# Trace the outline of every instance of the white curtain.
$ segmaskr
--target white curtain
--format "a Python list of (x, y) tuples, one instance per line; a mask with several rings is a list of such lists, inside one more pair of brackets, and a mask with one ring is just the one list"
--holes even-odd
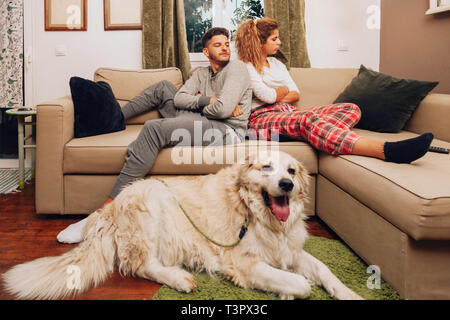
[(11, 108), (23, 105), (23, 0), (0, 0), (0, 79), (0, 108)]

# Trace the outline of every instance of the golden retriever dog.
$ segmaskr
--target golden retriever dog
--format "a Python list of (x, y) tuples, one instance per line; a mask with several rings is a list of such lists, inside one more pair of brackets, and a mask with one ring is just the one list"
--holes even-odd
[(302, 249), (308, 235), (304, 221), (306, 217), (303, 212), (309, 175), (302, 165), (286, 153), (268, 151), (249, 156), (240, 163), (222, 169), (217, 174), (190, 178), (179, 177), (139, 180), (123, 189), (116, 199), (102, 210), (90, 215), (84, 231), (84, 240), (77, 247), (58, 257), (46, 257), (15, 266), (3, 275), (5, 289), (20, 299), (57, 299), (69, 297), (98, 285), (117, 268), (121, 274), (140, 277), (161, 283), (183, 292), (192, 292), (196, 287), (193, 275), (183, 268), (221, 274), (238, 286), (258, 289), (278, 294), (283, 299), (306, 298), (310, 295), (312, 285), (320, 285), (333, 297), (339, 299), (361, 299), (358, 295), (345, 286), (325, 265)]

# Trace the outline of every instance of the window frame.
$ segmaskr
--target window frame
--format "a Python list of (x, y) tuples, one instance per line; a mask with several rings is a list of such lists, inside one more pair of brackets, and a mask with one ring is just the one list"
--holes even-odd
[(197, 52), (193, 53), (190, 52), (189, 54), (191, 63), (196, 63), (209, 62), (209, 61), (205, 55), (201, 52)]

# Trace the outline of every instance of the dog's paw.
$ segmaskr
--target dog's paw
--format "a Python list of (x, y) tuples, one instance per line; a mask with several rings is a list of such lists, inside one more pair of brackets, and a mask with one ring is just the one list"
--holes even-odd
[(366, 300), (360, 296), (349, 288), (345, 287), (344, 289), (339, 290), (335, 290), (335, 294), (332, 296), (339, 300)]
[(311, 286), (308, 281), (304, 278), (302, 277), (298, 277), (295, 282), (295, 290), (293, 294), (294, 297), (296, 298), (305, 299), (309, 297), (311, 293)]
[(180, 291), (187, 293), (191, 293), (197, 287), (193, 276), (190, 274), (186, 272), (186, 275), (182, 278), (179, 279), (176, 284), (176, 288), (179, 292)]
[(350, 290), (350, 291), (351, 292), (347, 293), (345, 301), (346, 300), (366, 300), (360, 296), (356, 293)]

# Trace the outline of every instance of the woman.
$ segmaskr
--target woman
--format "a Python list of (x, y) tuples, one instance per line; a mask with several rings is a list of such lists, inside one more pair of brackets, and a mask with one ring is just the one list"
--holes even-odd
[(307, 141), (315, 148), (334, 155), (345, 154), (353, 154), (378, 158), (386, 161), (398, 163), (409, 163), (425, 155), (434, 136), (430, 133), (426, 133), (418, 137), (397, 142), (384, 142), (363, 138), (351, 130), (358, 122), (361, 116), (359, 107), (351, 103), (335, 104), (324, 106), (320, 106), (305, 110), (298, 110), (293, 104), (300, 99), (300, 91), (291, 77), (285, 65), (270, 55), (274, 55), (280, 48), (281, 44), (277, 22), (269, 18), (264, 18), (257, 21), (249, 19), (240, 25), (237, 31), (235, 43), (239, 59), (246, 63), (250, 75), (254, 97), (252, 104), (252, 112), (248, 123), (250, 137), (272, 140), (280, 135)]

